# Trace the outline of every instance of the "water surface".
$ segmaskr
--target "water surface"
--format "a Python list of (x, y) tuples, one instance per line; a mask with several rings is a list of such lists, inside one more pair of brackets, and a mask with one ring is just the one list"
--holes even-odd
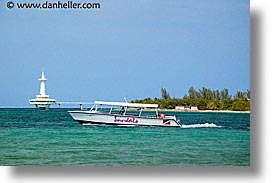
[(67, 112), (69, 109), (50, 109), (45, 111), (41, 111), (36, 109), (1, 109), (0, 110), (0, 165), (60, 165), (64, 166), (75, 165), (80, 166), (89, 165), (112, 166), (198, 166), (202, 165), (211, 166), (221, 166), (225, 165), (234, 166), (250, 166), (250, 114), (234, 113), (199, 113), (163, 112), (168, 115), (174, 115), (184, 123), (184, 128), (144, 127), (123, 127), (101, 126), (82, 126), (73, 120)]

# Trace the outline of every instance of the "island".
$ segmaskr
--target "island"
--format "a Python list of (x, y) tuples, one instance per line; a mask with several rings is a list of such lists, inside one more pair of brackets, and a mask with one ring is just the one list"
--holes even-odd
[(228, 89), (225, 88), (221, 91), (217, 89), (216, 90), (212, 90), (203, 86), (200, 90), (196, 90), (193, 86), (188, 89), (188, 94), (186, 94), (181, 98), (174, 98), (170, 97), (169, 93), (165, 88), (161, 88), (161, 98), (153, 98), (137, 99), (130, 102), (136, 103), (153, 104), (158, 104), (161, 110), (173, 110), (193, 112), (193, 111), (200, 112), (211, 112), (209, 111), (218, 112), (250, 112), (250, 90), (244, 91), (239, 91), (234, 95), (230, 95)]

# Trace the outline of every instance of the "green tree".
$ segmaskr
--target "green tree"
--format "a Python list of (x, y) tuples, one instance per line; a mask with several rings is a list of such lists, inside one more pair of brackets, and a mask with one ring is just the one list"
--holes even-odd
[(221, 105), (220, 109), (223, 110), (232, 110), (232, 105), (233, 101), (232, 100), (228, 98), (229, 99), (225, 99), (221, 101)]
[(219, 90), (214, 90), (213, 92), (213, 96), (215, 100), (220, 100), (221, 98)]
[(224, 88), (221, 92), (221, 99), (223, 100), (231, 98), (231, 96), (229, 96), (229, 94), (228, 89)]
[(199, 91), (202, 98), (208, 100), (212, 100), (213, 98), (213, 92), (211, 90), (204, 87), (203, 86), (201, 90), (199, 90)]
[(165, 88), (161, 88), (161, 93), (163, 101), (164, 100), (170, 99), (171, 98), (169, 94)]
[(234, 100), (232, 106), (232, 110), (235, 111), (246, 111), (250, 110), (250, 103), (249, 101), (241, 100)]
[(206, 110), (207, 108), (207, 103), (205, 99), (199, 99), (196, 104), (199, 110)]
[(192, 87), (194, 86), (190, 87), (189, 91), (188, 89), (189, 97), (192, 98), (196, 98), (196, 90)]
[(196, 98), (202, 98), (201, 94), (199, 93), (201, 92), (196, 91), (195, 94)]
[(247, 90), (246, 95), (248, 100), (249, 98), (250, 100), (250, 90)]
[(246, 93), (245, 92), (237, 91), (236, 96), (235, 94), (235, 99), (244, 100), (246, 97)]
[(207, 104), (207, 109), (212, 110), (218, 110), (219, 108), (218, 107), (218, 103), (214, 101), (209, 101)]

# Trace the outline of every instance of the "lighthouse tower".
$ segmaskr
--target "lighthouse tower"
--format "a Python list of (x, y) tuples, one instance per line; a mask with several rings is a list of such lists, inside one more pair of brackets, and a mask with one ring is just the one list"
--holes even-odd
[(41, 77), (39, 78), (40, 84), (40, 92), (38, 96), (37, 94), (35, 99), (30, 99), (29, 102), (31, 105), (35, 105), (38, 108), (44, 110), (48, 108), (51, 104), (55, 104), (56, 102), (56, 100), (54, 99), (50, 99), (48, 94), (47, 96), (46, 93), (45, 83), (47, 79), (46, 80), (44, 72), (42, 69)]
[(47, 96), (45, 90), (45, 82), (47, 79), (45, 77), (43, 69), (42, 71), (41, 78), (39, 78), (40, 84), (40, 94), (38, 96), (48, 97)]

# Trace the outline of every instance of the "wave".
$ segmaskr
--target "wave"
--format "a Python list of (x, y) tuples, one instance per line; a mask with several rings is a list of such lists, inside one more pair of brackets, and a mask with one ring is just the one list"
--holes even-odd
[(196, 124), (186, 125), (182, 125), (181, 128), (219, 128), (223, 126), (217, 126), (217, 125), (213, 123), (209, 124), (210, 123), (205, 123), (203, 124)]

